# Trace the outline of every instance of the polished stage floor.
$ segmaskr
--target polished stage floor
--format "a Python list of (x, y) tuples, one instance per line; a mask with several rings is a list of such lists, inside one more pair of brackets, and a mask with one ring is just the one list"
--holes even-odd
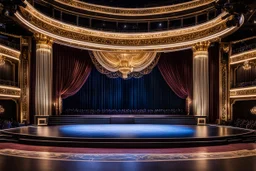
[(6, 130), (4, 132), (15, 134), (36, 136), (45, 137), (75, 138), (83, 138), (112, 139), (150, 139), (157, 139), (159, 138), (164, 139), (187, 138), (200, 138), (223, 137), (241, 135), (251, 132), (248, 130), (236, 128), (220, 126), (207, 126), (185, 125), (175, 125), (153, 124), (89, 124), (87, 125), (75, 125), (53, 126), (33, 126), (23, 127)]

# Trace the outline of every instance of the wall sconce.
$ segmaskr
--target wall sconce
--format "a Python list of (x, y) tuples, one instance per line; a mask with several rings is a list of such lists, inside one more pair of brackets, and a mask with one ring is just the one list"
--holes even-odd
[(255, 106), (250, 110), (251, 114), (252, 114), (256, 115), (256, 106)]
[(252, 69), (251, 68), (251, 64), (250, 66), (249, 61), (245, 61), (243, 65), (243, 69), (246, 70)]
[(1, 105), (0, 106), (0, 114), (3, 114), (5, 111), (4, 107)]
[(5, 59), (1, 54), (0, 56), (0, 66), (4, 65), (5, 63)]

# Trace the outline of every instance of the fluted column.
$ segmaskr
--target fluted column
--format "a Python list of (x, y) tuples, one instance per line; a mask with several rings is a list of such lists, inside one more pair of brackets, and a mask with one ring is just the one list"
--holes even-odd
[(193, 48), (193, 109), (194, 115), (204, 116), (208, 116), (209, 108), (209, 79), (208, 58), (208, 48), (210, 44), (209, 42), (201, 42), (196, 44)]
[(35, 109), (36, 115), (44, 116), (48, 116), (52, 114), (52, 70), (53, 66), (52, 51), (52, 41), (47, 37), (41, 34), (35, 34), (36, 44), (36, 74), (35, 95)]

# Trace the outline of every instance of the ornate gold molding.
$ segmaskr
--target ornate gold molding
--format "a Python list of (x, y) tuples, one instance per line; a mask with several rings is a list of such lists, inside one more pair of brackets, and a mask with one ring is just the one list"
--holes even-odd
[(53, 41), (54, 40), (49, 37), (43, 34), (39, 33), (35, 33), (34, 36), (35, 39), (37, 44), (42, 44), (52, 46), (53, 42)]
[(230, 62), (231, 66), (233, 64), (242, 63), (249, 60), (253, 60), (256, 59), (256, 49), (252, 50), (244, 52), (234, 55), (233, 54), (230, 58)]
[(178, 12), (186, 10), (190, 10), (199, 7), (213, 3), (216, 0), (195, 0), (188, 2), (172, 5), (158, 7), (144, 8), (122, 8), (106, 6), (92, 4), (90, 3), (82, 2), (78, 0), (55, 0), (56, 2), (76, 8), (81, 9), (88, 11), (112, 15), (129, 16), (145, 16), (162, 14)]
[(231, 89), (230, 92), (230, 98), (243, 98), (256, 97), (256, 86), (252, 87), (240, 88)]
[(29, 92), (30, 86), (30, 64), (31, 42), (31, 38), (29, 37), (24, 37), (20, 40), (22, 40), (22, 52), (20, 66), (20, 84), (21, 90), (20, 109), (20, 115), (21, 121), (26, 121), (28, 124), (29, 122), (29, 96), (30, 90)]
[(193, 52), (204, 51), (208, 51), (209, 45), (210, 47), (210, 42), (208, 41), (204, 42), (201, 42), (197, 43), (192, 47), (193, 51)]
[(215, 41), (219, 39), (219, 37), (228, 34), (237, 29), (236, 27), (228, 28), (226, 26), (226, 20), (222, 20), (221, 17), (227, 13), (224, 13), (215, 19), (203, 24), (191, 27), (180, 29), (148, 33), (116, 33), (93, 30), (75, 26), (58, 21), (48, 17), (40, 13), (29, 4), (28, 4), (26, 8), (21, 8), (21, 13), (15, 13), (16, 17), (25, 25), (35, 32), (43, 34), (48, 37), (61, 44), (94, 50), (119, 51), (162, 51), (180, 49), (189, 48), (197, 42), (210, 41)]
[(20, 51), (12, 49), (8, 47), (1, 45), (0, 46), (0, 54), (4, 56), (4, 57), (13, 58), (11, 59), (19, 60), (20, 56)]
[(0, 85), (0, 97), (5, 97), (16, 98), (20, 98), (20, 94), (21, 92), (20, 88), (16, 88), (9, 86), (4, 86)]

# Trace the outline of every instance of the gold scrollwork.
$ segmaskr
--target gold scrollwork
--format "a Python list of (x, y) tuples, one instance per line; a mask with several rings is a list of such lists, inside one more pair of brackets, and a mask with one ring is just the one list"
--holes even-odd
[(111, 15), (130, 16), (143, 16), (160, 14), (171, 13), (192, 9), (213, 3), (216, 0), (194, 0), (189, 2), (166, 6), (159, 7), (143, 8), (121, 8), (105, 6), (92, 4), (90, 3), (83, 2), (76, 0), (56, 0), (57, 2), (70, 6), (88, 11), (107, 14)]
[(0, 96), (8, 97), (19, 98), (20, 96), (20, 89), (16, 88), (14, 89), (11, 87), (4, 86), (0, 86)]
[(234, 55), (230, 57), (230, 64), (234, 64), (246, 61), (247, 60), (249, 60), (256, 59), (256, 49), (252, 50), (244, 52)]

